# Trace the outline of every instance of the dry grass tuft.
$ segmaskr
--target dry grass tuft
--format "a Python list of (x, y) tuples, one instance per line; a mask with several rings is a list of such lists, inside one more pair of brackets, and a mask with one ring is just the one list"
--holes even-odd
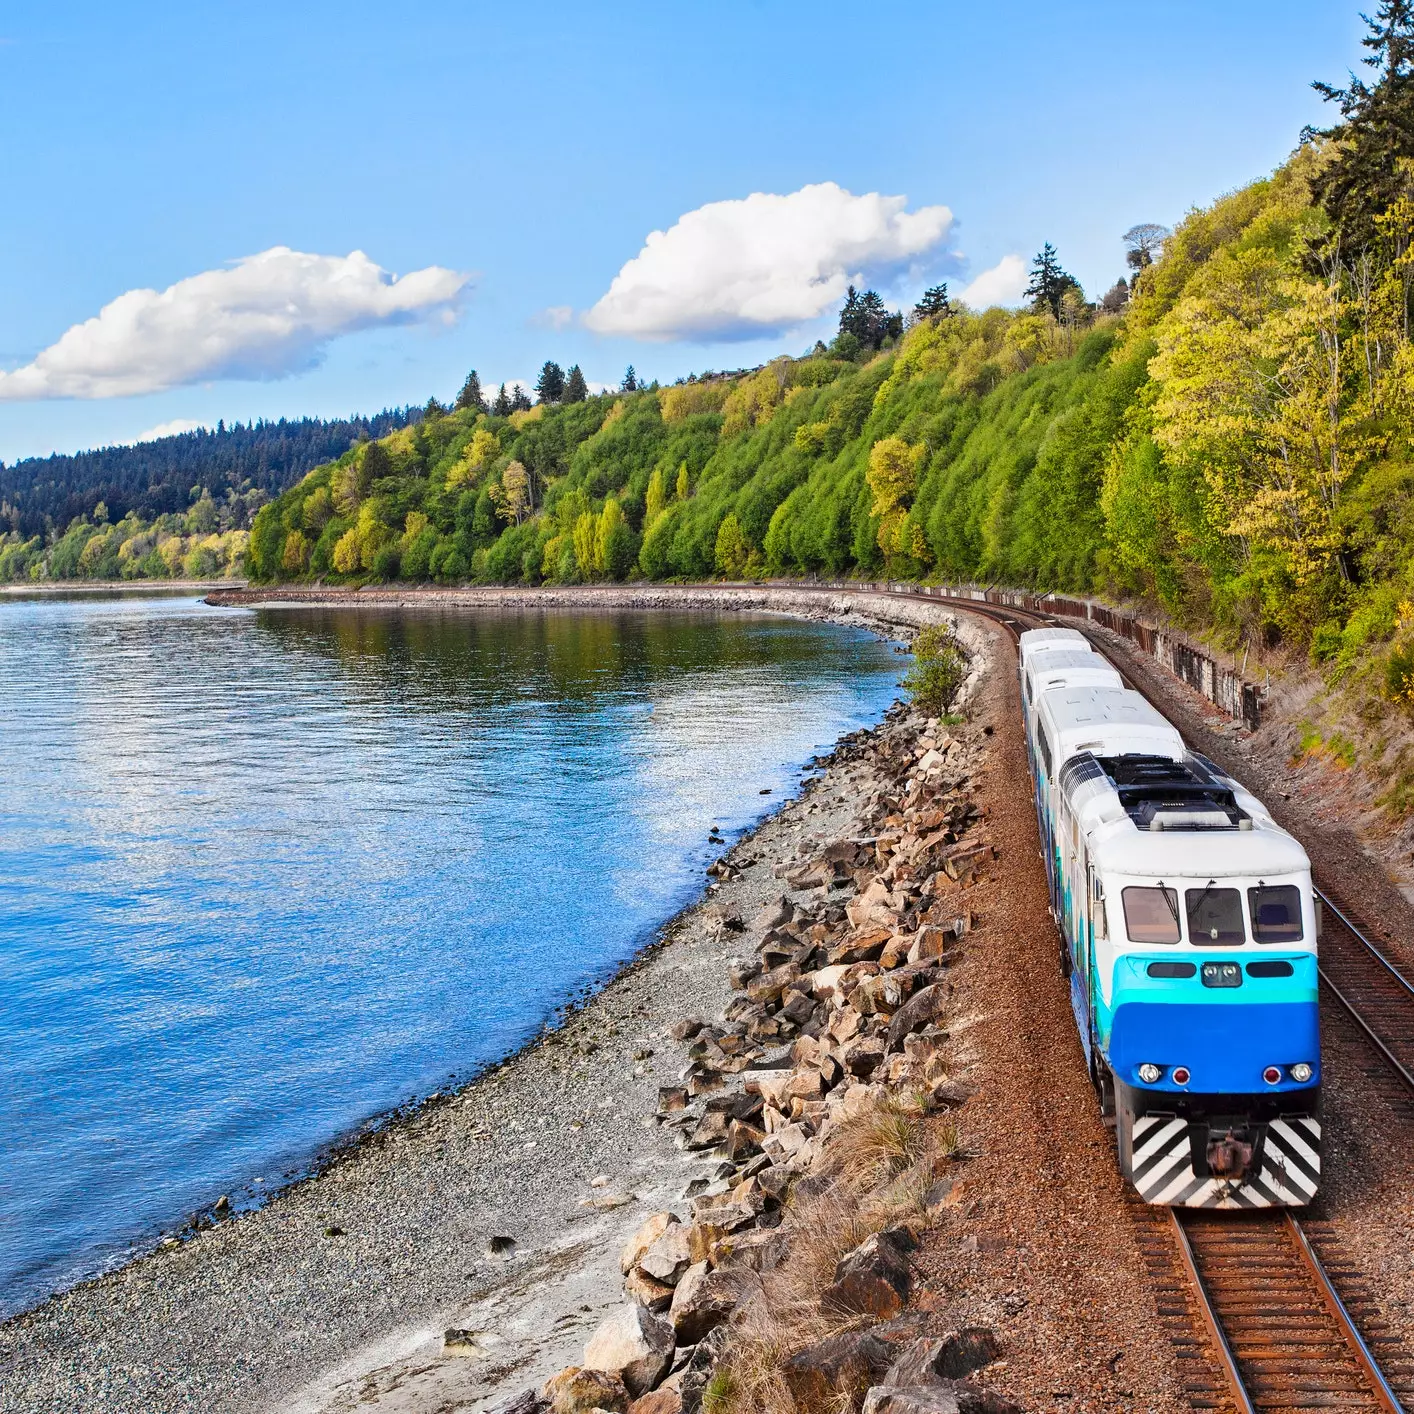
[(925, 1102), (917, 1095), (892, 1096), (885, 1098), (866, 1114), (846, 1122), (831, 1132), (829, 1146), (831, 1167), (847, 1185), (858, 1190), (867, 1190), (887, 1181), (919, 1161), (925, 1155), (928, 1145)]
[[(842, 1256), (872, 1234), (902, 1222), (925, 1226), (927, 1219), (925, 1196), (951, 1159), (966, 1154), (954, 1116), (929, 1116), (923, 1094), (883, 1097), (873, 1110), (832, 1130), (827, 1149), (833, 1182), (823, 1193), (789, 1205), (781, 1231), (790, 1244), (790, 1257), (781, 1267), (763, 1274), (764, 1295), (739, 1311), (733, 1322), (728, 1379), (709, 1414), (838, 1414), (834, 1401), (820, 1409), (804, 1410), (792, 1396), (781, 1372), (788, 1358), (826, 1337), (868, 1321), (823, 1309), (821, 1299)], [(847, 1397), (838, 1411), (851, 1408)]]

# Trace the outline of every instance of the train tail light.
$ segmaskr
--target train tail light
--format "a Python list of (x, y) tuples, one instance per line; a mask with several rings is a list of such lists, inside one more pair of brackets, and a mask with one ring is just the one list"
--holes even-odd
[(1180, 1066), (1173, 1069), (1172, 1078), (1175, 1084), (1181, 1086), (1186, 1086), (1192, 1077), (1187, 1067)]
[(1282, 1077), (1282, 1070), (1278, 1067), (1273, 1065), (1265, 1068), (1263, 1072), (1263, 1079), (1267, 1084), (1272, 1085), (1279, 1083)]

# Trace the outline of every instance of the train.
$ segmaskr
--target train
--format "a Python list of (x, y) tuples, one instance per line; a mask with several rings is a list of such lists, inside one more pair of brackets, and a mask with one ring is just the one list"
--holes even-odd
[(1306, 853), (1253, 795), (1200, 754), (1073, 629), (1042, 628), (1020, 634), (1021, 697), (1040, 837), (1070, 999), (1087, 1067), (1107, 1123), (1113, 1126), (1120, 1168), (1141, 1199), (1151, 1204), (1205, 1208), (1298, 1207), (1313, 1201), (1321, 1172), (1321, 1066), (1318, 985), (1319, 910)]

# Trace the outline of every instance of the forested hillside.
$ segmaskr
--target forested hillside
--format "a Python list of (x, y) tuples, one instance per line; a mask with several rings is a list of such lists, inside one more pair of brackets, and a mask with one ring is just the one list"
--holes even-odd
[(562, 582), (600, 578), (820, 573), (969, 578), (1068, 590), (1098, 589), (1149, 600), (1186, 622), (1223, 629), (1235, 642), (1304, 644), (1328, 658), (1403, 630), (1409, 554), (1414, 547), (1414, 360), (1409, 335), (1414, 259), (1414, 192), (1408, 22), (1373, 25), (1377, 80), (1334, 93), (1345, 121), (1330, 134), (1310, 134), (1280, 171), (1190, 215), (1174, 233), (1140, 227), (1132, 243), (1133, 285), (1090, 305), (1048, 246), (1035, 263), (1031, 306), (1019, 312), (966, 310), (935, 289), (904, 321), (870, 295), (851, 295), (834, 345), (745, 374), (596, 397), (564, 396), (504, 415), (474, 403), (343, 455), (259, 513), (248, 563), (256, 578)]
[[(310, 418), (199, 429), (132, 445), (24, 460), (8, 467), (0, 462), (0, 578), (161, 577), (193, 571), (204, 575), (242, 570), (245, 535), (258, 508), (310, 471), (359, 441), (384, 436), (420, 417), (420, 409), (388, 409), (374, 417), (327, 421)], [(124, 536), (110, 547), (111, 529), (122, 524)], [(86, 545), (102, 530), (102, 541), (83, 558)], [(165, 556), (150, 554), (160, 539), (167, 547)], [(202, 545), (218, 532), (220, 541)]]

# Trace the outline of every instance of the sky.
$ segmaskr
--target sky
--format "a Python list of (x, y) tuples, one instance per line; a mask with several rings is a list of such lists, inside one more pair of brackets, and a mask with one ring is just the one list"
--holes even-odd
[(1033, 4), (717, 0), (710, 6), (540, 2), (530, 7), (420, 0), (399, 7), (354, 0), (178, 4), (91, 0), (12, 0), (0, 16), (0, 461), (136, 440), (161, 429), (297, 415), (337, 416), (453, 396), (472, 367), (486, 384), (533, 380), (545, 359), (581, 366), (592, 387), (617, 385), (631, 362), (644, 379), (752, 365), (831, 336), (844, 285), (862, 280), (901, 306), (941, 279), (976, 304), (1017, 302), (1026, 264), (1047, 239), (1094, 298), (1124, 272), (1122, 232), (1142, 220), (1166, 224), (1283, 162), (1305, 124), (1331, 120), (1309, 81), (1341, 80), (1362, 55), (1357, 7), (1334, 0)]

